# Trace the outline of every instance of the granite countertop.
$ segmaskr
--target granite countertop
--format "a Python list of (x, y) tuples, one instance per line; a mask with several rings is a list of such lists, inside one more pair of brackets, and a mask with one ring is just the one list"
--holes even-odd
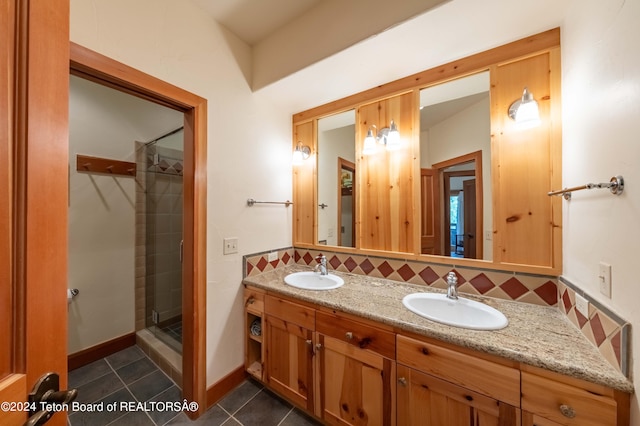
[(374, 277), (331, 271), (344, 279), (345, 284), (338, 289), (318, 291), (300, 289), (284, 284), (284, 277), (292, 272), (309, 271), (309, 267), (293, 265), (245, 278), (243, 283), (272, 292), (383, 323), (393, 327), (461, 346), (610, 387), (624, 392), (633, 393), (633, 385), (629, 380), (606, 361), (598, 351), (564, 315), (556, 308), (460, 293), (462, 297), (483, 302), (501, 311), (509, 319), (509, 324), (505, 329), (494, 331), (479, 331), (448, 326), (421, 317), (405, 308), (402, 303), (403, 296), (417, 292), (442, 292), (442, 290)]

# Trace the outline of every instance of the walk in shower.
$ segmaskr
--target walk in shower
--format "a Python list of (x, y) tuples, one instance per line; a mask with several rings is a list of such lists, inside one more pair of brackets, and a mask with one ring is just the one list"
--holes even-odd
[(177, 352), (182, 354), (182, 286), (183, 228), (183, 157), (184, 130), (179, 128), (153, 141), (143, 144), (142, 148), (145, 176), (144, 206), (145, 270), (144, 276), (145, 284), (145, 303), (144, 312), (146, 329)]

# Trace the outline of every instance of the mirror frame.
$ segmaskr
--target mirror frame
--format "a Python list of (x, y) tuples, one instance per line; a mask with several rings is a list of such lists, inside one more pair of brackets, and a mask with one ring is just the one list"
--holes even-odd
[[(427, 261), (439, 264), (476, 267), (495, 270), (553, 275), (559, 275), (562, 271), (562, 203), (560, 197), (552, 197), (549, 202), (552, 219), (550, 229), (549, 255), (549, 265), (534, 265), (502, 260), (494, 255), (492, 261), (421, 254), (417, 243), (413, 252), (400, 252), (363, 249), (356, 242), (356, 248), (320, 245), (316, 244), (317, 238), (317, 181), (317, 120), (332, 115), (395, 96), (412, 92), (416, 100), (421, 89), (483, 71), (490, 71), (492, 90), (495, 84), (494, 73), (498, 67), (548, 52), (551, 72), (549, 78), (550, 95), (546, 100), (553, 99), (549, 104), (549, 121), (546, 129), (549, 135), (549, 149), (551, 154), (550, 183), (551, 187), (561, 187), (561, 154), (560, 29), (555, 28), (516, 41), (433, 68), (406, 77), (293, 115), (293, 133), (292, 148), (300, 141), (312, 148), (311, 160), (293, 168), (293, 247), (410, 260)], [(499, 165), (492, 155), (492, 182), (494, 197), (498, 199), (499, 177), (493, 171), (497, 170)], [(492, 146), (495, 142), (493, 109), (502, 111), (502, 105), (496, 105), (491, 99)], [(361, 128), (356, 126), (356, 142), (364, 138)], [(411, 137), (413, 145), (419, 132), (414, 126)], [(359, 218), (360, 203), (356, 203), (356, 217)], [(417, 100), (413, 121), (418, 118)], [(361, 154), (357, 149), (356, 156), (358, 160)]]

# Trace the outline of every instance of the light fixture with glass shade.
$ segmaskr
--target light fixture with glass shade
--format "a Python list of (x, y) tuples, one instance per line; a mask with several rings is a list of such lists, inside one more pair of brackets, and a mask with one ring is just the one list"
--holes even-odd
[(310, 157), (311, 150), (309, 146), (304, 145), (300, 140), (293, 152), (292, 165), (297, 166), (302, 165), (304, 161)]
[(513, 102), (510, 106), (508, 112), (509, 117), (515, 121), (518, 128), (522, 129), (526, 129), (538, 126), (541, 122), (539, 112), (538, 105), (530, 91), (525, 87), (521, 98)]
[(396, 150), (401, 148), (401, 141), (399, 132), (396, 123), (392, 119), (389, 127), (382, 128), (378, 132), (376, 126), (372, 125), (369, 129), (365, 138), (362, 153), (364, 155), (373, 155), (376, 151), (376, 142), (385, 146), (387, 150)]

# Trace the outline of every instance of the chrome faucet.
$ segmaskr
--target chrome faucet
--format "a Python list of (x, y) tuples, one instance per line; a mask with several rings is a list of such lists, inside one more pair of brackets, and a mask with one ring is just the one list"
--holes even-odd
[(325, 255), (320, 254), (316, 257), (316, 261), (319, 263), (314, 267), (314, 272), (318, 272), (322, 275), (328, 275), (327, 263), (327, 259)]
[(458, 281), (457, 275), (453, 272), (449, 272), (447, 275), (447, 283), (448, 287), (447, 292), (447, 298), (454, 300), (458, 299), (457, 285)]

